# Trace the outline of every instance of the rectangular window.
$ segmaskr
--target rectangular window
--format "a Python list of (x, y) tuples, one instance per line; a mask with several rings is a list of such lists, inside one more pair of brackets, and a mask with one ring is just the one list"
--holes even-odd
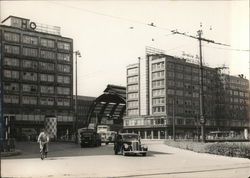
[(57, 94), (64, 95), (69, 95), (70, 93), (70, 88), (64, 87), (57, 87)]
[(138, 93), (128, 93), (128, 99), (138, 99)]
[(165, 98), (153, 98), (152, 101), (153, 105), (159, 105), (160, 103), (160, 105), (165, 103)]
[(23, 47), (23, 55), (26, 56), (37, 57), (38, 53), (38, 49), (32, 48)]
[(55, 44), (54, 40), (46, 39), (41, 38), (41, 46), (49, 48), (55, 48)]
[(4, 90), (9, 91), (19, 91), (19, 84), (17, 83), (10, 83), (4, 82)]
[(127, 81), (128, 79), (128, 83), (137, 83), (138, 81), (138, 76), (133, 76), (135, 77), (128, 77)]
[(4, 70), (4, 77), (7, 78), (15, 79), (19, 79), (19, 71), (8, 70)]
[(153, 81), (152, 84), (152, 88), (155, 88), (164, 87), (164, 82), (165, 84), (164, 80), (156, 80), (158, 81)]
[(152, 108), (153, 113), (160, 113), (165, 112), (165, 107), (163, 106), (157, 106)]
[(71, 66), (67, 65), (58, 64), (57, 66), (57, 70), (60, 72), (69, 73), (70, 71), (70, 67)]
[(40, 104), (43, 105), (47, 105), (51, 106), (54, 105), (54, 98), (45, 97), (41, 97), (40, 100)]
[(128, 101), (127, 103), (129, 108), (138, 107), (138, 101)]
[(31, 96), (22, 96), (22, 103), (25, 104), (29, 104), (36, 105), (37, 103), (37, 97)]
[(153, 72), (152, 75), (152, 79), (164, 78), (164, 73), (166, 72), (163, 71), (159, 71), (161, 72)]
[(165, 95), (165, 89), (155, 89), (157, 90), (153, 90), (152, 93), (153, 97), (157, 96), (161, 96)]
[(138, 89), (138, 85), (137, 84), (135, 85), (129, 85), (127, 88), (128, 92), (133, 91), (137, 91)]
[(24, 84), (22, 86), (22, 91), (25, 92), (31, 92), (36, 93), (37, 91), (37, 86), (36, 85)]
[(23, 80), (36, 81), (37, 81), (37, 73), (29, 72), (23, 72), (22, 76)]
[(139, 110), (137, 109), (129, 109), (128, 112), (129, 117), (130, 116), (134, 115), (138, 115), (139, 114)]
[(66, 61), (70, 61), (70, 54), (64, 53), (58, 53), (57, 55), (57, 59), (60, 60)]
[(40, 86), (40, 92), (43, 93), (50, 94), (54, 94), (54, 87), (52, 86)]
[(5, 32), (4, 35), (4, 39), (7, 41), (16, 42), (20, 42), (20, 34), (9, 32)]
[(40, 74), (40, 81), (47, 82), (54, 82), (54, 75), (46, 74)]
[(20, 54), (20, 47), (19, 46), (9, 45), (4, 45), (4, 49), (5, 53), (16, 54)]
[(68, 76), (62, 76), (58, 75), (57, 78), (57, 82), (60, 83), (69, 84), (70, 82), (70, 77)]
[(4, 103), (8, 103), (17, 104), (19, 103), (19, 96), (17, 95), (4, 95)]
[(69, 51), (71, 48), (70, 47), (70, 43), (66, 42), (58, 42), (58, 49), (61, 49)]
[(7, 66), (19, 67), (19, 59), (13, 58), (4, 57), (4, 65)]
[(134, 68), (127, 69), (127, 75), (137, 75), (139, 71), (138, 67)]
[(160, 70), (164, 69), (165, 65), (164, 66), (164, 62), (161, 62), (157, 63), (153, 63), (152, 66), (152, 71), (159, 70)]
[(55, 53), (51, 51), (49, 51), (41, 50), (40, 53), (41, 58), (50, 59), (55, 59)]
[(36, 61), (27, 60), (23, 60), (22, 63), (23, 68), (36, 69), (37, 69), (37, 65), (38, 66)]
[(22, 38), (23, 43), (28, 44), (37, 45), (38, 43), (38, 38), (36, 37), (25, 35), (23, 35), (23, 40)]
[(54, 71), (55, 68), (54, 67), (55, 65), (53, 63), (39, 62), (39, 69), (46, 71)]

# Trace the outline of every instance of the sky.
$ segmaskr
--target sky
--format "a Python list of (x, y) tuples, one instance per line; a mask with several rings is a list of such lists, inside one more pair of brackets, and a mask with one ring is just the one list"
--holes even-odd
[[(98, 0), (94, 1), (0, 1), (0, 17), (1, 21), (10, 15), (27, 18), (34, 22), (61, 27), (61, 35), (66, 37), (73, 38), (74, 42), (74, 50), (80, 50), (82, 58), (78, 58), (78, 95), (91, 96), (97, 96), (101, 95), (108, 84), (126, 86), (126, 66), (138, 62), (138, 57), (145, 57), (145, 45), (164, 50), (167, 54), (181, 57), (183, 52), (193, 55), (199, 54), (199, 48), (197, 40), (180, 35), (172, 34), (171, 31), (176, 29), (180, 32), (184, 32), (190, 35), (196, 36), (199, 29), (202, 29), (204, 38), (210, 39), (216, 42), (230, 45), (230, 47), (203, 42), (202, 49), (204, 62), (211, 67), (226, 66), (230, 69), (224, 72), (234, 75), (243, 74), (249, 79), (249, 3), (247, 0), (237, 1), (158, 1), (127, 0), (115, 1)], [(149, 26), (152, 22), (156, 26)]]

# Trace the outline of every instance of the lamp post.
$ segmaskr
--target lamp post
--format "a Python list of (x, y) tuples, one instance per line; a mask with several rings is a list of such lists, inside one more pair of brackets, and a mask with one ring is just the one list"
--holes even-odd
[[(78, 122), (77, 118), (78, 120), (77, 115), (77, 99), (78, 101), (77, 92), (77, 57), (81, 57), (80, 51), (78, 50), (73, 52), (75, 55), (75, 109), (74, 107), (75, 111), (75, 117), (74, 128), (73, 128), (75, 133), (77, 133), (77, 127), (78, 123), (76, 122)], [(76, 140), (77, 142), (77, 137)]]

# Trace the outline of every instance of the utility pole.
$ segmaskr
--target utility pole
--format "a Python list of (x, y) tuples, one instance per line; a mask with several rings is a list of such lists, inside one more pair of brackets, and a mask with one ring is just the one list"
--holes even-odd
[[(76, 54), (75, 55), (75, 116), (74, 129), (73, 127), (75, 134), (76, 132), (76, 136), (77, 134), (78, 120), (77, 113), (78, 109), (77, 104), (78, 97), (77, 90), (77, 57), (81, 57), (81, 55), (79, 51), (78, 50), (72, 53)], [(77, 141), (77, 136), (76, 137), (76, 143)]]
[(173, 98), (173, 140), (175, 141), (176, 140), (175, 129), (175, 98)]
[[(218, 45), (229, 46), (231, 46), (230, 45), (219, 43), (215, 42), (215, 41), (203, 38), (202, 37), (202, 33), (203, 33), (201, 29), (197, 31), (198, 35), (198, 37), (196, 36), (188, 35), (185, 33), (181, 33), (176, 30), (174, 30), (170, 31), (174, 34), (177, 34), (185, 36), (196, 39), (199, 41), (200, 65), (200, 109), (200, 118), (201, 128), (202, 142), (204, 142), (206, 141), (205, 132), (205, 126), (206, 120), (204, 116), (204, 102), (203, 85), (203, 70), (202, 53), (202, 41), (205, 41), (209, 43), (213, 43)], [(199, 26), (202, 27), (202, 26), (203, 25)]]
[(202, 52), (202, 46), (201, 42), (202, 40), (201, 36), (202, 34), (202, 30), (199, 30), (197, 31), (198, 35), (199, 45), (200, 61), (200, 89), (199, 87), (200, 91), (200, 98), (199, 96), (200, 102), (200, 110), (199, 108), (200, 112), (200, 116), (201, 130), (202, 142), (205, 142), (205, 121), (206, 123), (204, 116), (204, 97), (203, 90), (204, 86), (203, 79), (203, 69)]

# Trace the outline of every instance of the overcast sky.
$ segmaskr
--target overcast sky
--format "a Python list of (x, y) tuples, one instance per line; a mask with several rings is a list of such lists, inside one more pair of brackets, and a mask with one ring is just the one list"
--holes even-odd
[[(78, 95), (95, 96), (101, 95), (107, 84), (112, 84), (126, 86), (126, 66), (137, 62), (139, 56), (143, 57), (145, 54), (145, 46), (150, 46), (165, 50), (167, 54), (181, 56), (182, 51), (194, 55), (198, 54), (198, 42), (199, 41), (178, 35), (172, 35), (170, 30), (178, 29), (181, 32), (185, 32), (191, 35), (196, 35), (200, 27), (200, 22), (202, 22), (203, 37), (222, 43), (232, 45), (228, 47), (205, 43), (203, 43), (203, 56), (206, 63), (213, 67), (225, 65), (230, 67), (230, 74), (234, 75), (243, 74), (249, 79), (249, 51), (228, 50), (233, 49), (249, 50), (249, 1), (204, 1), (200, 2), (194, 1), (142, 1), (138, 0), (136, 1), (46, 1), (0, 1), (0, 18), (2, 20), (11, 15), (23, 17), (39, 23), (57, 26), (61, 26), (61, 35), (74, 39), (74, 50), (79, 50), (83, 56), (78, 61)], [(153, 22), (156, 27), (148, 26)]]

